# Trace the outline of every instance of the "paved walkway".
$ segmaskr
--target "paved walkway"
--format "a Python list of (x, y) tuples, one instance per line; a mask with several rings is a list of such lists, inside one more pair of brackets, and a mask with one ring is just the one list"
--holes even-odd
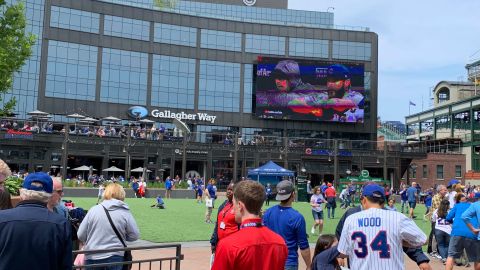
[[(182, 254), (184, 255), (184, 259), (181, 263), (181, 270), (209, 270), (209, 262), (211, 254), (210, 249), (210, 245), (208, 241), (198, 241), (196, 242), (186, 242), (182, 243)], [(175, 255), (175, 249), (170, 249), (168, 250), (153, 250), (135, 251), (133, 254), (135, 260), (153, 258), (159, 258), (173, 256)], [(432, 259), (431, 264), (433, 270), (443, 270), (445, 267), (442, 262), (436, 259)], [(405, 259), (405, 269), (410, 270), (418, 269), (417, 265), (407, 257)], [(161, 268), (159, 268), (159, 264), (153, 264), (151, 269), (176, 269), (168, 263), (164, 262)], [(153, 245), (157, 244), (146, 241), (137, 241), (131, 244), (134, 246), (139, 245)], [(473, 267), (454, 267), (455, 270), (473, 270)], [(147, 263), (140, 268), (137, 266), (132, 269), (149, 269), (149, 265)], [(302, 260), (300, 260), (300, 270), (305, 269), (305, 266)], [(314, 246), (311, 245), (312, 251), (312, 255)]]

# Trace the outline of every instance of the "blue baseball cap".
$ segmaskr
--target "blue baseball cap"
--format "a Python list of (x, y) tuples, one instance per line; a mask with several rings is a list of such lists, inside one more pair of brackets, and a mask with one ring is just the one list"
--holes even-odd
[(451, 179), (453, 180), (450, 180), (447, 186), (447, 188), (449, 188), (456, 184), (460, 183), (460, 181), (456, 179)]
[(37, 172), (39, 173), (33, 173), (28, 175), (24, 180), (23, 184), (23, 188), (27, 189), (28, 190), (41, 191), (49, 193), (52, 193), (53, 189), (53, 181), (51, 177), (47, 174), (42, 172)]
[(363, 191), (362, 196), (366, 197), (381, 198), (385, 198), (385, 193), (384, 188), (376, 184), (368, 184), (363, 187)]
[(350, 73), (349, 69), (345, 66), (340, 64), (334, 64), (329, 66), (327, 72), (329, 73), (327, 74), (328, 78), (331, 78), (341, 80), (345, 80), (350, 78)]

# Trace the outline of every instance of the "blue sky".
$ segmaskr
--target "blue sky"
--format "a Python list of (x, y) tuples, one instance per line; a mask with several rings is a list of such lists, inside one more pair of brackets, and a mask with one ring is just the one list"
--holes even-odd
[(429, 107), (430, 90), (441, 80), (466, 80), (466, 74), (465, 65), (471, 61), (471, 55), (475, 59), (480, 59), (480, 19), (478, 11), (480, 7), (480, 1), (474, 0), (451, 1), (443, 0), (414, 1), (410, 0), (397, 1), (377, 0), (289, 0), (289, 9), (325, 11), (330, 7), (334, 7), (335, 25), (364, 26), (378, 34), (379, 40), (379, 116), (384, 120), (399, 120), (403, 122), (409, 111), (409, 99), (418, 105), (410, 108), (412, 113), (420, 112), (422, 108), (422, 95), (424, 110)]

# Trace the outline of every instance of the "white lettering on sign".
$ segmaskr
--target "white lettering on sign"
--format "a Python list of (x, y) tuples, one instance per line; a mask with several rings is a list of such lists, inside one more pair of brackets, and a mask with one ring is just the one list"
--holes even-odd
[(218, 116), (212, 115), (207, 114), (209, 113), (204, 113), (188, 114), (184, 112), (175, 113), (170, 111), (171, 110), (167, 110), (161, 111), (156, 109), (151, 111), (151, 115), (156, 118), (165, 118), (183, 120), (188, 120), (209, 122), (213, 124)]

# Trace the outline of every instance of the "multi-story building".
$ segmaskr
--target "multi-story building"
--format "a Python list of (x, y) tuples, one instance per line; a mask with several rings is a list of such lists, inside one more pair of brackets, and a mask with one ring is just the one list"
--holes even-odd
[[(28, 118), (34, 110), (46, 111), (52, 118), (42, 118), (35, 115), (31, 125), (40, 124), (39, 133), (27, 138), (32, 142), (26, 143), (16, 136), (5, 136), (0, 142), (0, 158), (4, 158), (16, 169), (30, 170), (91, 165), (98, 170), (114, 165), (126, 169), (138, 166), (148, 166), (157, 176), (159, 171), (174, 175), (194, 171), (204, 176), (233, 178), (246, 174), (246, 170), (273, 159), (294, 170), (304, 166), (315, 180), (339, 177), (347, 170), (369, 168), (376, 174), (398, 179), (402, 170), (398, 157), (379, 162), (375, 151), (377, 109), (378, 43), (377, 35), (363, 27), (336, 27), (333, 13), (295, 10), (288, 9), (288, 0), (203, 0), (199, 1), (105, 0), (26, 0), (28, 30), (38, 36), (32, 56), (20, 73), (16, 75), (12, 91), (4, 98), (17, 97), (17, 118)], [(330, 108), (331, 115), (309, 109), (306, 113), (296, 99), (295, 107), (259, 111), (257, 81), (267, 82), (283, 60), (295, 60), (300, 73), (315, 68), (315, 77), (306, 83), (320, 92), (326, 93), (322, 74), (331, 73), (332, 65), (347, 67), (352, 73), (354, 95), (363, 97), (356, 104), (355, 120), (349, 120), (352, 115), (338, 117), (336, 110)], [(106, 116), (118, 117), (123, 125), (134, 122), (142, 128), (162, 130), (162, 136), (139, 135), (129, 131), (125, 138), (109, 137), (112, 123), (98, 122)], [(97, 128), (102, 126), (108, 131), (105, 138), (78, 135), (92, 134), (92, 130), (82, 126), (95, 121)], [(172, 122), (173, 117), (184, 121), (193, 134), (179, 135)], [(284, 109), (307, 117), (273, 117)], [(94, 118), (91, 122), (66, 117), (75, 113)], [(45, 134), (41, 131), (54, 129), (59, 133)], [(113, 133), (120, 133), (119, 126)], [(365, 154), (353, 154), (357, 150)]]
[[(466, 172), (478, 172), (480, 168), (480, 103), (478, 77), (480, 61), (475, 61), (465, 66), (468, 72), (468, 81), (464, 82), (441, 81), (433, 88), (434, 108), (415, 114), (406, 117), (407, 131), (407, 140), (414, 144), (423, 141), (428, 153), (427, 159), (413, 161), (415, 170), (422, 169), (421, 173), (416, 173), (414, 168), (410, 170), (410, 178), (433, 185), (446, 183), (451, 179), (459, 179), (463, 180)], [(469, 179), (465, 181), (474, 184), (480, 184), (480, 179)], [(477, 175), (471, 173), (468, 175)]]

